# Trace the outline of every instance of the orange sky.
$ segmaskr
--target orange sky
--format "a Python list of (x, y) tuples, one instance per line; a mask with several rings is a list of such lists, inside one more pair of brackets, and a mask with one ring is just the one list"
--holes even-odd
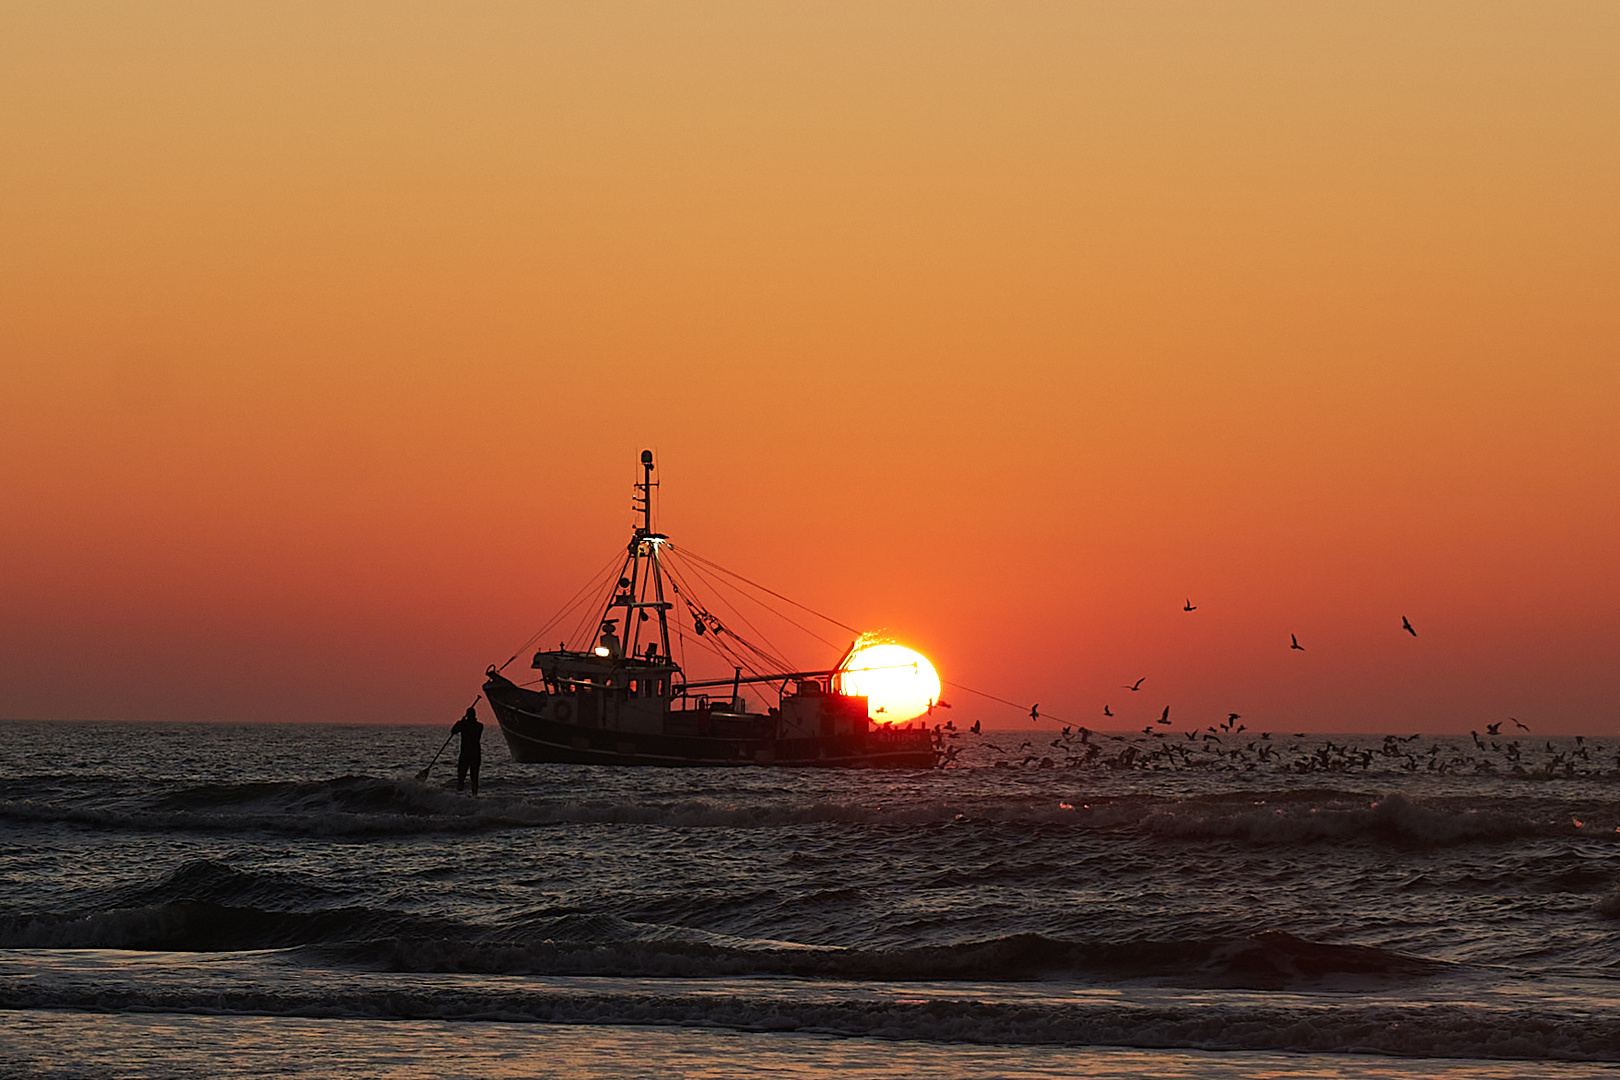
[(1104, 703), (1137, 725), (1159, 711), (1287, 730), (1462, 731), (1517, 715), (1538, 731), (1615, 734), (1620, 722), (1620, 5), (1593, 3), (636, 4), (7, 3), (0, 24), (0, 717), (451, 722), (482, 681), (626, 540), (636, 451), (659, 453), (662, 527), (694, 550), (856, 626), (885, 627), (933, 657), (943, 676), (1096, 727)]

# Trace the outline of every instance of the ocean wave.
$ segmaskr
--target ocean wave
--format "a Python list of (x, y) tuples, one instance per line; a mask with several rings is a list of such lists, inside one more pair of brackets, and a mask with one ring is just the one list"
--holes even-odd
[[(631, 976), (781, 976), (836, 979), (1029, 981), (1054, 979), (1159, 980), (1180, 985), (1274, 987), (1334, 980), (1385, 980), (1423, 976), (1443, 969), (1438, 963), (1365, 946), (1315, 943), (1276, 931), (1251, 936), (1153, 940), (1071, 940), (1032, 932), (935, 944), (846, 947), (737, 936), (672, 923), (631, 920), (600, 911), (534, 911), (483, 924), (380, 907), (307, 875), (241, 870), (209, 859), (189, 862), (153, 880), (110, 890), (75, 911), (20, 912), (0, 915), (0, 948), (141, 950), (219, 952), (298, 947), (317, 948), (341, 963), (378, 970), (496, 974)], [(813, 903), (846, 904), (851, 893), (835, 888)]]
[(440, 934), (460, 929), (447, 921), (391, 913), (383, 915), (364, 907), (332, 908), (316, 911), (280, 911), (187, 900), (182, 900), (75, 915), (29, 914), (0, 916), (0, 949), (103, 949), (192, 952), (236, 951), (291, 947), (315, 942), (347, 940), (383, 931), (391, 925), (397, 932)]
[(180, 900), (223, 905), (273, 907), (279, 910), (324, 907), (341, 900), (342, 894), (309, 875), (240, 870), (218, 861), (205, 859), (185, 862), (156, 880), (125, 886), (107, 893), (100, 902), (104, 908), (122, 908), (160, 904)]
[(346, 903), (344, 895), (299, 875), (239, 871), (216, 861), (202, 860), (185, 863), (155, 881), (111, 889), (86, 910), (75, 912), (8, 913), (0, 917), (0, 948), (161, 950), (209, 952), (277, 948), (398, 933), (438, 935), (464, 932), (462, 924)]
[[(0, 798), (0, 819), (22, 824), (61, 822), (111, 831), (195, 832), (250, 831), (297, 836), (331, 837), (481, 831), (576, 824), (652, 825), (675, 828), (750, 828), (822, 823), (915, 826), (956, 823), (968, 819), (960, 807), (938, 799), (886, 807), (829, 800), (794, 802), (775, 797), (734, 799), (679, 797), (561, 798), (486, 794), (474, 800), (458, 792), (405, 779), (344, 776), (320, 781), (193, 785), (144, 802), (128, 796), (88, 804), (79, 798)], [(974, 812), (994, 820), (1063, 820), (1063, 812), (1055, 802), (1033, 806), (1017, 803)]]
[(385, 980), (344, 985), (209, 986), (63, 985), (40, 980), (0, 982), (0, 1008), (162, 1012), (331, 1018), (561, 1023), (580, 1025), (655, 1025), (772, 1033), (793, 1032), (979, 1045), (1098, 1046), (1225, 1051), (1265, 1050), (1320, 1054), (1378, 1054), (1420, 1058), (1499, 1059), (1534, 1061), (1620, 1061), (1620, 1018), (1607, 1015), (1551, 1016), (1540, 1010), (1356, 1000), (1216, 1003), (1194, 1000), (1001, 1000), (902, 991), (852, 992), (847, 987), (807, 988), (786, 996), (723, 983), (725, 990), (587, 987), (560, 984), (523, 986), (464, 983), (434, 986)]
[(455, 792), (408, 780), (348, 775), (320, 781), (192, 785), (145, 802), (132, 802), (128, 797), (114, 805), (89, 805), (71, 800), (11, 799), (0, 801), (0, 819), (22, 824), (61, 822), (111, 831), (185, 832), (251, 832), (299, 836), (358, 837), (435, 832), (471, 832), (537, 823), (520, 800), (473, 800)]
[(893, 804), (785, 797), (779, 793), (750, 793), (742, 797), (486, 795), (476, 799), (409, 779), (344, 776), (320, 781), (193, 785), (142, 801), (134, 794), (92, 803), (71, 799), (0, 799), (0, 820), (20, 825), (59, 822), (112, 831), (183, 832), (240, 832), (322, 838), (474, 833), (571, 825), (617, 825), (671, 828), (778, 828), (820, 824), (921, 829), (1017, 828), (1050, 831), (1133, 832), (1163, 839), (1220, 839), (1267, 845), (1353, 840), (1431, 847), (1532, 838), (1577, 836), (1620, 843), (1612, 808), (1548, 799), (1419, 802), (1399, 793), (1384, 796), (1322, 788), (1291, 791), (1246, 790), (1210, 796), (1131, 795), (1104, 797), (1006, 795), (900, 800)]
[[(554, 936), (536, 940), (392, 938), (343, 943), (319, 950), (328, 960), (377, 970), (468, 974), (674, 978), (777, 977), (904, 982), (926, 981), (1015, 982), (1069, 980), (1145, 982), (1211, 988), (1278, 989), (1299, 986), (1363, 986), (1440, 974), (1448, 965), (1373, 947), (1310, 942), (1279, 931), (1244, 937), (1183, 941), (1075, 942), (1029, 933), (949, 945), (890, 948), (837, 948), (742, 940), (689, 932), (660, 935), (622, 922), (610, 927), (557, 920)], [(568, 937), (588, 925), (590, 936)]]

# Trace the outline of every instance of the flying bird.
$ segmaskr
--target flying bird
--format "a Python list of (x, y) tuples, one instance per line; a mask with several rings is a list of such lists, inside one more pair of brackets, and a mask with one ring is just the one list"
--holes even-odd
[(1189, 597), (1185, 603), (1183, 610), (1189, 612), (1197, 610), (1196, 606), (1191, 604)]
[(1406, 616), (1402, 615), (1402, 625), (1405, 630), (1413, 636), (1417, 636), (1416, 632), (1408, 620)]
[(1157, 723), (1167, 725), (1171, 723), (1169, 719), (1170, 708), (1167, 704), (1164, 709), (1162, 714)]
[(1229, 713), (1228, 723), (1234, 722), (1242, 718), (1239, 714), (1233, 713)]
[(1133, 691), (1139, 690), (1141, 683), (1145, 680), (1145, 676), (1137, 680), (1134, 684), (1123, 686), (1123, 688)]
[(1528, 726), (1524, 725), (1515, 718), (1509, 718), (1515, 724), (1517, 728), (1528, 733), (1531, 730)]
[(1111, 717), (1114, 715), (1108, 705), (1105, 704), (1103, 711), (1103, 714), (1107, 717)]
[(1031, 707), (1029, 714), (1032, 722), (1038, 722), (1039, 718), (1038, 703)]
[(1297, 640), (1297, 636), (1291, 633), (1291, 649), (1304, 651), (1304, 647), (1299, 644)]

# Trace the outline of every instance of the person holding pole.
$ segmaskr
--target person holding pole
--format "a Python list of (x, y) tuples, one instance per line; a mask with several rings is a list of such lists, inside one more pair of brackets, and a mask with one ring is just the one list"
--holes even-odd
[(457, 765), (457, 791), (463, 790), (470, 773), (472, 796), (478, 795), (481, 754), (480, 740), (484, 725), (477, 719), (475, 706), (470, 706), (463, 717), (452, 728), (452, 735), (459, 733), (461, 737), (460, 750)]

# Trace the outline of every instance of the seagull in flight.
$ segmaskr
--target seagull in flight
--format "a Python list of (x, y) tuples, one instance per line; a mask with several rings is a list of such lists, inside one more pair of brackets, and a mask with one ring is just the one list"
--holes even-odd
[(1296, 650), (1304, 651), (1304, 647), (1299, 644), (1297, 640), (1297, 636), (1291, 633), (1291, 649)]
[(1039, 718), (1038, 703), (1037, 703), (1031, 707), (1029, 714), (1032, 722), (1038, 722)]
[(1402, 615), (1402, 628), (1415, 637), (1418, 635), (1408, 620), (1406, 616)]
[(1531, 729), (1514, 718), (1509, 719), (1515, 724), (1518, 729), (1528, 733)]
[(1189, 597), (1185, 602), (1183, 610), (1187, 612), (1195, 611), (1197, 609), (1196, 605), (1192, 605)]
[(1164, 709), (1162, 714), (1156, 723), (1167, 725), (1171, 723), (1169, 719), (1170, 708), (1167, 704)]
[(1122, 686), (1124, 688), (1133, 691), (1139, 690), (1141, 683), (1145, 680), (1145, 676), (1137, 680), (1134, 684)]
[(1108, 705), (1105, 704), (1103, 711), (1104, 717), (1111, 717), (1114, 715)]

